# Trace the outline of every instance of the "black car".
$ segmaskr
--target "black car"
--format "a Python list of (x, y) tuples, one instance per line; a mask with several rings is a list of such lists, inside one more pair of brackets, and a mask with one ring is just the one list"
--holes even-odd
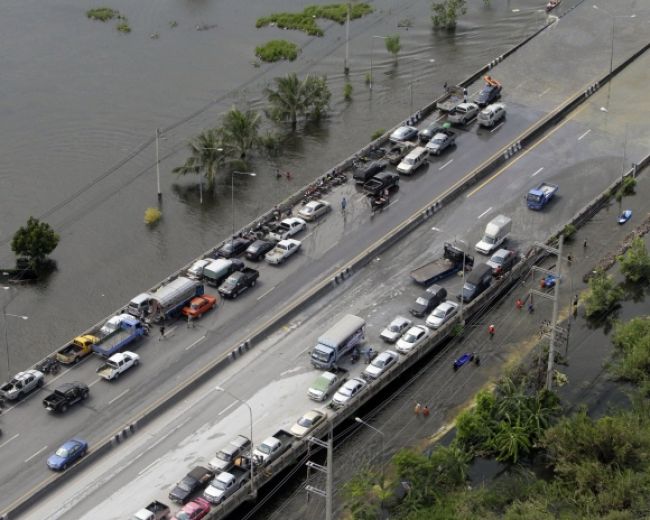
[(418, 137), (419, 141), (423, 143), (427, 143), (436, 134), (445, 129), (436, 122), (430, 124), (425, 128), (418, 133)]
[(436, 307), (445, 300), (447, 293), (446, 289), (438, 285), (433, 285), (427, 289), (424, 294), (417, 298), (415, 302), (410, 309), (411, 314), (417, 317), (423, 317), (432, 311)]
[(494, 85), (486, 84), (480, 92), (476, 96), (475, 101), (478, 105), (482, 107), (487, 105), (500, 98), (501, 94), (502, 86), (500, 85)]
[(385, 169), (388, 163), (382, 160), (374, 161), (369, 164), (369, 165), (354, 172), (353, 177), (356, 183), (363, 184), (378, 173)]
[(273, 242), (262, 240), (256, 240), (246, 248), (245, 255), (249, 260), (258, 261), (263, 258), (266, 253), (271, 250), (274, 246)]
[(202, 466), (197, 466), (191, 471), (179, 482), (176, 485), (169, 494), (169, 499), (180, 504), (184, 504), (190, 499), (191, 495), (214, 477), (214, 472)]
[(250, 239), (246, 239), (241, 237), (236, 237), (231, 240), (229, 240), (222, 245), (216, 252), (216, 256), (228, 259), (239, 255), (245, 251), (251, 243)]

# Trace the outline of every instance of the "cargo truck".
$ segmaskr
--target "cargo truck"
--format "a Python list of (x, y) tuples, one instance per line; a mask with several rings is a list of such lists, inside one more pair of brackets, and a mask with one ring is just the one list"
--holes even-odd
[(203, 295), (204, 291), (204, 286), (201, 282), (184, 277), (179, 277), (155, 291), (142, 293), (131, 300), (127, 308), (128, 313), (138, 318), (142, 318), (147, 317), (154, 321), (160, 321), (180, 314), (184, 306), (194, 297)]
[(410, 276), (417, 283), (421, 285), (428, 286), (451, 275), (463, 269), (463, 261), (466, 270), (472, 267), (474, 261), (474, 257), (466, 254), (463, 251), (449, 243), (445, 243), (442, 257), (437, 258), (411, 271)]
[(549, 203), (559, 189), (559, 185), (543, 182), (528, 192), (526, 199), (528, 208), (534, 210), (540, 210)]
[(318, 343), (313, 350), (311, 356), (311, 362), (314, 367), (324, 370), (328, 370), (335, 366), (343, 356), (350, 352), (365, 339), (365, 320), (359, 317), (352, 315), (346, 315), (336, 324), (318, 338)]
[(506, 240), (509, 233), (510, 233), (512, 221), (509, 217), (503, 215), (499, 215), (487, 224), (487, 225), (482, 239), (475, 246), (476, 251), (485, 255), (489, 255), (499, 247)]
[(139, 320), (129, 315), (121, 321), (119, 330), (108, 338), (98, 343), (92, 345), (93, 351), (103, 357), (109, 357), (132, 343), (140, 339), (147, 332)]

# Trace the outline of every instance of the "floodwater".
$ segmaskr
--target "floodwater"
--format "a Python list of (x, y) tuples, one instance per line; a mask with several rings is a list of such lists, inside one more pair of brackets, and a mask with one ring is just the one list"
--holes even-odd
[[(381, 0), (372, 3), (375, 13), (351, 24), (350, 79), (354, 89), (352, 102), (343, 102), (345, 29), (336, 23), (320, 22), (326, 33), (321, 39), (274, 28), (255, 29), (255, 19), (275, 11), (301, 10), (303, 3), (293, 0), (222, 0), (218, 1), (114, 0), (106, 4), (126, 15), (133, 32), (124, 35), (115, 30), (116, 22), (92, 22), (85, 17), (85, 9), (101, 5), (77, 0), (10, 0), (4, 3), (0, 23), (0, 94), (0, 266), (12, 267), (14, 260), (9, 244), (13, 233), (32, 215), (49, 222), (62, 237), (54, 256), (59, 268), (43, 283), (0, 291), (5, 341), (0, 377), (22, 370), (229, 235), (233, 214), (237, 229), (368, 142), (374, 130), (391, 127), (440, 94), (443, 82), (456, 83), (542, 26), (547, 18), (540, 0), (493, 2), (491, 8), (471, 1), (454, 34), (431, 31), (430, 2)], [(176, 178), (170, 170), (184, 161), (186, 141), (203, 129), (218, 125), (222, 114), (232, 106), (263, 108), (262, 89), (275, 78), (289, 72), (326, 74), (333, 95), (330, 119), (301, 131), (278, 158), (255, 157), (250, 164), (257, 177), (235, 177), (235, 206), (230, 205), (230, 178), (225, 176), (200, 205), (197, 178)], [(279, 36), (296, 42), (303, 48), (296, 62), (254, 66), (254, 46)], [(142, 223), (145, 208), (157, 205), (154, 137), (157, 126), (164, 131), (160, 146), (163, 219), (151, 230)], [(397, 33), (401, 36), (402, 49), (396, 63), (376, 36)], [(373, 55), (374, 81), (372, 94), (364, 83)], [(274, 178), (275, 167), (294, 173), (292, 181)], [(404, 20), (411, 20), (410, 29), (396, 27)]]

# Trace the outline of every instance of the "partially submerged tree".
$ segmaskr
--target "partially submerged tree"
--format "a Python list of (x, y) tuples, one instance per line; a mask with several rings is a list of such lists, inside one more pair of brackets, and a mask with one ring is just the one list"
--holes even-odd
[(223, 119), (222, 134), (223, 144), (226, 145), (226, 151), (240, 159), (245, 159), (248, 152), (260, 144), (259, 132), (260, 120), (260, 114), (254, 110), (247, 110), (243, 112), (233, 107), (226, 114)]
[(30, 216), (26, 225), (20, 228), (14, 235), (11, 242), (11, 249), (19, 257), (27, 258), (31, 267), (38, 267), (57, 246), (59, 242), (60, 238), (58, 234), (54, 232), (50, 225), (35, 218)]
[(432, 5), (433, 14), (432, 19), (434, 28), (440, 28), (450, 30), (455, 29), (458, 16), (466, 14), (466, 0), (443, 0), (441, 1), (435, 1)]
[(397, 62), (397, 56), (401, 48), (400, 40), (400, 36), (398, 35), (392, 35), (385, 38), (385, 42), (386, 50), (393, 55)]
[(314, 120), (318, 120), (328, 108), (331, 94), (327, 86), (326, 77), (308, 75), (304, 80), (300, 80), (294, 72), (283, 77), (275, 78), (276, 89), (267, 88), (265, 91), (270, 105), (267, 114), (273, 120), (280, 123), (289, 122), (294, 131), (297, 126), (298, 119), (302, 117)]
[(178, 175), (182, 175), (193, 174), (198, 175), (203, 174), (207, 181), (210, 188), (214, 187), (217, 175), (218, 168), (225, 164), (228, 152), (222, 131), (215, 129), (210, 129), (203, 132), (189, 142), (188, 147), (191, 154), (183, 165), (173, 169), (172, 172)]
[(635, 237), (632, 242), (631, 245), (624, 255), (617, 257), (621, 270), (627, 281), (635, 284), (640, 283), (648, 283), (650, 280), (650, 258), (644, 240), (640, 237)]
[(584, 297), (585, 309), (585, 313), (587, 317), (601, 317), (616, 309), (623, 296), (623, 291), (620, 287), (616, 285), (612, 277), (603, 271), (598, 271), (589, 281), (589, 289)]

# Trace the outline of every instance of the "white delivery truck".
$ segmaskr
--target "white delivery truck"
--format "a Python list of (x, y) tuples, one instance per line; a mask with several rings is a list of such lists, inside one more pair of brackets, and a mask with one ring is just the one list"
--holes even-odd
[(485, 255), (489, 255), (501, 245), (506, 239), (511, 230), (512, 220), (508, 217), (503, 215), (499, 215), (487, 224), (483, 237), (475, 246), (476, 251)]
[(359, 317), (352, 315), (346, 315), (336, 324), (318, 338), (318, 343), (313, 350), (311, 356), (311, 362), (314, 367), (325, 370), (328, 370), (335, 366), (338, 361), (365, 339), (365, 320)]

